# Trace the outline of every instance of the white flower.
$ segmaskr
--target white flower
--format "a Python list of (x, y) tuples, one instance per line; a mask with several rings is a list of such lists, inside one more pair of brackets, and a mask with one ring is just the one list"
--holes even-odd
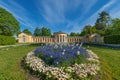
[(53, 58), (52, 54), (50, 57)]
[(77, 55), (80, 55), (80, 51), (77, 51)]
[(66, 54), (64, 53), (66, 52), (62, 52), (62, 55)]
[(64, 52), (67, 50), (63, 49), (63, 53)]
[[(87, 50), (89, 58), (88, 56), (87, 60), (91, 62), (87, 63), (85, 63), (79, 64), (75, 63), (75, 64), (71, 66), (66, 68), (62, 67), (55, 67), (46, 65), (44, 61), (43, 60), (39, 58), (34, 55), (34, 52), (32, 52), (28, 53), (25, 59), (26, 62), (29, 66), (30, 67), (35, 71), (38, 71), (43, 73), (47, 75), (49, 78), (54, 77), (61, 80), (70, 80), (68, 79), (73, 80), (75, 79), (71, 78), (71, 73), (75, 72), (75, 74), (80, 78), (84, 78), (89, 76), (87, 75), (96, 75), (97, 73), (100, 69), (99, 64), (100, 66), (99, 61), (99, 57), (90, 50)], [(77, 51), (77, 55), (80, 55), (80, 51)], [(64, 56), (65, 52), (65, 48), (62, 53)], [(59, 62), (56, 62), (56, 64), (59, 64)], [(51, 55), (50, 57), (52, 58), (53, 56)]]

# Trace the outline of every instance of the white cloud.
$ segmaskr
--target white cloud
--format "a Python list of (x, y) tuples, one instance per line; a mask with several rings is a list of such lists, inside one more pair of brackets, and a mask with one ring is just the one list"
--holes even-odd
[(28, 22), (33, 22), (27, 18), (28, 13), (27, 10), (13, 0), (11, 0), (7, 1), (7, 3), (3, 1), (5, 0), (1, 0), (0, 3), (0, 7), (3, 7), (4, 8), (15, 16), (18, 21), (22, 24), (28, 27), (33, 28), (33, 25)]
[[(37, 6), (39, 13), (42, 17), (41, 19), (44, 19), (43, 22), (43, 23), (36, 22), (32, 20), (31, 19), (33, 18), (29, 18), (30, 14), (23, 6), (18, 3), (15, 2), (15, 0), (8, 0), (6, 4), (5, 0), (0, 0), (0, 6), (3, 7), (9, 11), (19, 20), (21, 24), (25, 25), (28, 29), (30, 27), (32, 29), (38, 25), (39, 23), (39, 25), (43, 25), (44, 27), (44, 24), (50, 26), (52, 28), (57, 28), (56, 25), (58, 26), (59, 25), (66, 25), (63, 29), (64, 31), (69, 32), (73, 31), (76, 32), (80, 32), (82, 30), (83, 26), (89, 24), (93, 25), (94, 24), (97, 17), (98, 17), (98, 13), (104, 10), (107, 10), (109, 8), (119, 0), (111, 0), (98, 10), (92, 15), (87, 19), (87, 17), (85, 21), (82, 20), (85, 18), (86, 14), (89, 14), (89, 12), (93, 7), (99, 0), (42, 0), (36, 1)], [(71, 20), (66, 17), (67, 13), (71, 13), (71, 14), (75, 12), (71, 12), (74, 11), (79, 11), (77, 10), (81, 9), (80, 17), (79, 15), (76, 19), (72, 20)], [(120, 5), (116, 6), (110, 10), (109, 9), (110, 15), (111, 13), (113, 17), (115, 17), (119, 16), (120, 12), (119, 9), (120, 11), (120, 6), (118, 6)], [(45, 20), (47, 22), (44, 22), (44, 20)], [(75, 14), (73, 14), (74, 17)]]
[(109, 12), (112, 18), (120, 18), (120, 3), (119, 5), (120, 1), (120, 0), (117, 0), (115, 6), (111, 7), (113, 8), (109, 10)]
[(97, 19), (98, 15), (99, 12), (100, 14), (100, 12), (105, 10), (110, 7), (115, 3), (116, 3), (116, 0), (110, 0), (110, 1), (97, 11), (92, 15), (85, 21), (84, 22), (83, 24), (89, 24), (93, 25), (94, 24), (96, 19)]
[[(81, 31), (81, 27), (79, 25), (80, 22), (78, 21), (82, 20), (83, 16), (89, 11), (98, 0), (91, 0), (93, 1), (89, 0), (85, 1), (81, 0), (73, 0), (75, 1), (71, 0), (58, 0), (60, 1), (56, 0), (54, 0), (48, 1), (50, 0), (46, 0), (44, 1), (40, 1), (38, 5), (38, 6), (41, 5), (41, 7), (39, 7), (39, 11), (40, 13), (48, 23), (48, 24), (52, 24), (54, 26), (57, 24), (67, 24), (65, 27), (66, 31), (77, 31), (77, 32)], [(68, 14), (65, 13), (68, 12), (72, 13), (71, 11), (79, 8), (81, 6), (82, 6), (81, 9), (83, 9), (82, 11), (82, 15), (78, 17), (78, 18), (73, 21), (69, 20), (64, 16)], [(67, 29), (71, 27), (71, 30), (67, 30)]]

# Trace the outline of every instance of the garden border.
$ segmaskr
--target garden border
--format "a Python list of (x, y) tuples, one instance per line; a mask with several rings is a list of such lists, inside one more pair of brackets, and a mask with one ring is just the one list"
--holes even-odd
[[(67, 80), (70, 78), (73, 80), (75, 80), (71, 78), (69, 74), (64, 72), (64, 68), (66, 70), (68, 70), (66, 71), (70, 73), (73, 69), (75, 72), (81, 79), (84, 78), (88, 77), (88, 75), (97, 75), (97, 73), (100, 69), (100, 66), (99, 57), (90, 50), (87, 50), (87, 51), (89, 55), (90, 56), (86, 59), (91, 62), (87, 63), (81, 64), (76, 64), (71, 67), (69, 67), (66, 69), (63, 67), (59, 68), (46, 65), (45, 65), (44, 61), (34, 55), (34, 51), (29, 52), (26, 57), (25, 60), (25, 64), (34, 71), (36, 71), (42, 73), (40, 72), (44, 73), (50, 78), (53, 76), (58, 79)], [(63, 74), (65, 75), (62, 75)]]

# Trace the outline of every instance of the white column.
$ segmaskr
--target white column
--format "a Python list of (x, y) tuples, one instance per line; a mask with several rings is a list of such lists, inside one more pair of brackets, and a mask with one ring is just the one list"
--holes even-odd
[(63, 36), (61, 36), (61, 42), (63, 42)]
[(66, 42), (65, 37), (64, 35), (64, 42)]
[(60, 42), (60, 35), (59, 37), (59, 44)]
[(63, 41), (61, 42), (64, 42), (64, 37), (63, 35), (62, 38)]
[(65, 36), (63, 36), (63, 42), (65, 42)]

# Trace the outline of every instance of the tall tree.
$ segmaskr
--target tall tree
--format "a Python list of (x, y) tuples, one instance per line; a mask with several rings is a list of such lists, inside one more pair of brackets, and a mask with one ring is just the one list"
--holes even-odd
[(84, 35), (96, 33), (96, 28), (90, 25), (86, 25), (81, 33), (81, 36), (85, 36)]
[(45, 27), (39, 28), (37, 27), (34, 32), (34, 36), (51, 36), (51, 30)]
[(120, 19), (118, 18), (114, 19), (113, 18), (112, 23), (114, 28), (120, 29)]
[(7, 11), (4, 9), (0, 7), (0, 35), (4, 35), (11, 36), (15, 34), (20, 31), (20, 27), (19, 23), (12, 14)]
[(112, 22), (112, 26), (107, 28), (105, 32), (106, 36), (107, 35), (120, 34), (120, 19), (116, 18), (117, 19), (113, 19)]
[(106, 27), (109, 26), (110, 18), (109, 14), (107, 12), (103, 11), (100, 13), (99, 12), (99, 17), (97, 19), (95, 24), (95, 28), (98, 30), (105, 30)]
[(36, 27), (35, 31), (34, 32), (34, 36), (42, 36), (42, 32), (40, 28)]
[(71, 31), (70, 36), (80, 36), (80, 34), (78, 33), (72, 32)]
[(24, 29), (23, 32), (27, 34), (32, 35), (32, 34), (28, 29)]
[(41, 31), (42, 29), (42, 36), (51, 36), (51, 30), (45, 27), (42, 27)]

